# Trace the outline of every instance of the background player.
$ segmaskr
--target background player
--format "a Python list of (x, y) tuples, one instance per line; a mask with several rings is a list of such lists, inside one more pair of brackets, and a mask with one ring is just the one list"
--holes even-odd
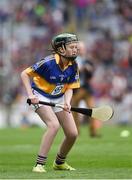
[[(91, 80), (93, 76), (94, 70), (94, 65), (92, 61), (87, 57), (87, 52), (86, 45), (82, 42), (80, 42), (79, 45), (79, 57), (78, 55), (77, 60), (79, 67), (81, 83), (81, 88), (75, 90), (72, 101), (72, 105), (75, 106), (79, 106), (79, 103), (83, 100), (84, 100), (86, 104), (89, 108), (91, 107), (95, 107), (95, 99), (93, 93), (93, 89), (91, 85)], [(90, 134), (91, 137), (99, 137), (99, 135), (97, 131), (100, 126), (100, 124), (101, 122), (97, 120), (89, 118), (87, 121), (89, 126)], [(73, 113), (74, 117), (78, 130), (79, 132), (80, 130), (80, 121), (79, 114), (77, 113)], [(88, 118), (87, 116), (86, 118)]]

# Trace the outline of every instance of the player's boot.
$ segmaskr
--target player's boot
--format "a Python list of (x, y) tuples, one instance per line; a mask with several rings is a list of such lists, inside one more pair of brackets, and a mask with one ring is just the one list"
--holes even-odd
[(54, 162), (53, 165), (53, 169), (56, 170), (65, 170), (72, 171), (77, 170), (75, 169), (69, 165), (65, 162), (65, 163), (59, 165)]
[(38, 164), (34, 167), (33, 166), (33, 170), (31, 171), (41, 173), (47, 172), (46, 171), (44, 167), (44, 165)]

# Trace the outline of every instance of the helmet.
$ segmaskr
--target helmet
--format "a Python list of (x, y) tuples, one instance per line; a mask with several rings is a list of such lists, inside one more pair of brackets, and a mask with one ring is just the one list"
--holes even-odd
[(58, 48), (63, 46), (63, 44), (65, 48), (66, 46), (64, 45), (74, 42), (78, 42), (78, 39), (76, 35), (74, 34), (66, 33), (62, 33), (64, 34), (60, 34), (56, 36), (52, 39), (52, 46), (54, 50), (54, 51), (59, 53)]

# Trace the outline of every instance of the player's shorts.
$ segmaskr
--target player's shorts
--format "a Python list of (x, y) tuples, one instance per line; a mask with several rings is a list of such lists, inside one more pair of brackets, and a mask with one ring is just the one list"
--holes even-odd
[[(51, 102), (57, 104), (55, 103), (60, 104), (64, 104), (64, 96), (54, 99), (52, 99), (52, 100), (44, 96), (35, 90), (33, 90), (33, 94), (34, 94), (38, 97), (40, 101), (42, 101), (46, 102), (51, 103)], [(35, 112), (39, 107), (44, 106), (41, 104), (35, 104), (33, 105), (32, 103), (32, 106)], [(52, 108), (55, 113), (58, 112), (62, 111), (62, 109), (57, 107), (52, 107)]]

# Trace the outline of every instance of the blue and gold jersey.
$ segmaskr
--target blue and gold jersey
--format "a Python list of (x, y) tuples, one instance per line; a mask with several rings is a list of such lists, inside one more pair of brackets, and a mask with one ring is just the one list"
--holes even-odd
[(80, 83), (78, 67), (76, 63), (77, 62), (70, 62), (69, 60), (69, 64), (66, 66), (65, 66), (63, 70), (59, 67), (60, 58), (58, 54), (56, 54), (54, 55), (48, 56), (43, 59), (32, 66), (26, 69), (27, 74), (32, 78), (32, 88), (36, 90), (43, 95), (50, 98), (56, 98), (60, 97), (64, 94), (67, 89), (71, 89), (78, 88), (80, 87)]

